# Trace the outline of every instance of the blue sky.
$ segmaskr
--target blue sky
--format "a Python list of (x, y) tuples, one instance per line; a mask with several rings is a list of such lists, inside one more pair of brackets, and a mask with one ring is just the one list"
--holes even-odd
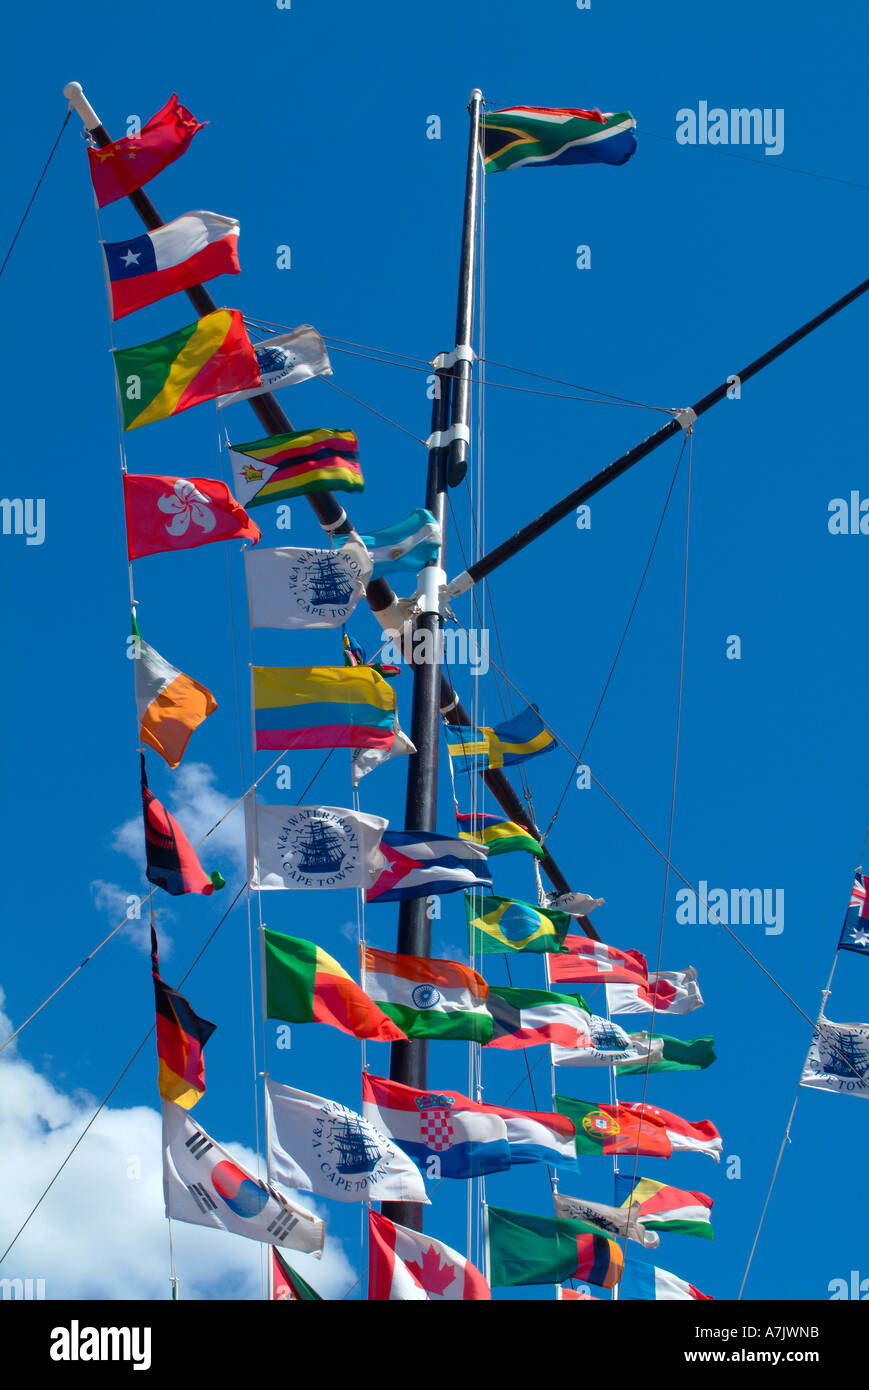
[[(98, 0), (84, 30), (70, 10), (9, 17), (15, 49), (40, 55), (8, 72), (7, 106), (28, 115), (2, 153), (7, 245), (63, 116), (62, 84), (76, 78), (113, 134), (158, 109), (173, 90), (207, 126), (184, 158), (148, 187), (164, 218), (202, 207), (240, 218), (242, 276), (213, 286), (218, 301), (267, 319), (426, 360), (451, 346), (469, 91), (479, 84), (488, 103), (630, 108), (639, 122), (640, 150), (624, 169), (517, 171), (486, 186), (485, 343), (487, 357), (660, 407), (688, 404), (863, 278), (865, 190), (785, 171), (779, 164), (864, 182), (861, 106), (867, 23), (854, 7), (736, 1), (722, 17), (690, 4), (540, 4), (351, 5), (149, 6), (147, 24)], [(673, 860), (691, 882), (784, 890), (784, 930), (739, 929), (767, 969), (812, 1017), (835, 947), (869, 808), (863, 760), (865, 537), (829, 535), (828, 503), (863, 486), (866, 303), (857, 304), (698, 423), (694, 445), (684, 694)], [(84, 145), (73, 117), (0, 286), (7, 326), (6, 495), (45, 498), (45, 544), (0, 536), (9, 676), (4, 686), (5, 1012), (16, 1026), (120, 919), (112, 902), (143, 887), (127, 580), (108, 322)], [(692, 1119), (712, 1118), (742, 1176), (688, 1154), (638, 1171), (715, 1198), (715, 1243), (665, 1237), (656, 1261), (719, 1298), (736, 1295), (809, 1038), (804, 1018), (718, 928), (678, 924), (673, 880), (664, 910), (663, 968), (698, 967), (706, 1008), (671, 1024), (680, 1037), (713, 1032), (719, 1061), (704, 1074), (652, 1077), (647, 1099)], [(662, 448), (593, 502), (590, 531), (566, 522), (492, 577), (491, 592), (509, 676), (573, 749), (581, 745), (640, 577), (679, 445)], [(142, 633), (165, 657), (213, 689), (220, 704), (174, 774), (150, 757), (151, 787), (190, 829), (202, 833), (266, 766), (251, 755), (246, 664), (339, 662), (336, 634), (247, 632), (241, 556), (235, 544), (142, 560), (133, 572)], [(147, 1045), (1, 1272), (47, 1279), (49, 1296), (164, 1297), (168, 1284), (152, 1045)], [(11, 1238), (38, 1193), (153, 1021), (148, 958), (127, 934), (117, 938), (26, 1028), (8, 1072), (3, 1237)], [(658, 845), (667, 837), (680, 635), (685, 495), (684, 466), (643, 596), (585, 759)], [(485, 394), (485, 540), (495, 543), (658, 426), (663, 415), (490, 388)], [(804, 1092), (747, 1289), (749, 1298), (826, 1299), (830, 1282), (859, 1267), (859, 1204), (846, 1224), (806, 1221), (806, 1195), (847, 1183), (869, 1134), (857, 1100)], [(663, 863), (599, 791), (568, 791), (550, 841), (573, 886), (607, 899), (594, 920), (605, 941), (654, 956), (662, 910)], [(207, 1051), (208, 1092), (195, 1115), (218, 1140), (256, 1148), (247, 913), (242, 900), (184, 986), (195, 1009), (219, 1025)], [(394, 521), (423, 500), (423, 447), (320, 381), (282, 393), (293, 424), (356, 429), (367, 485), (351, 509), (360, 531)], [(231, 882), (224, 895), (159, 902), (165, 978), (176, 984), (242, 882), (238, 817), (202, 853)], [(699, 104), (784, 111), (784, 153), (750, 162), (674, 142), (678, 110)], [(267, 1062), (276, 1079), (356, 1105), (359, 1098), (359, 1046), (325, 1027), (294, 1028), (292, 1052), (277, 1053), (269, 1024)], [(222, 477), (214, 410), (207, 405), (127, 439), (131, 471)], [(425, 374), (333, 351), (334, 383), (421, 437), (430, 429)], [(260, 1251), (226, 1235), (175, 1232), (186, 1296), (257, 1295)], [(353, 969), (354, 895), (269, 894), (267, 925), (317, 941)], [(547, 1110), (549, 1067), (538, 1049), (534, 1106), (521, 1053), (484, 1059), (485, 1099)], [(334, 1240), (325, 1288), (340, 1294), (359, 1274), (359, 1212), (335, 1205), (327, 1214)], [(192, 321), (183, 295), (120, 322), (115, 342), (132, 346)], [(491, 1203), (549, 1211), (547, 1173), (533, 1168), (489, 1180)], [(406, 768), (399, 760), (364, 781), (361, 806), (400, 825)], [(466, 1187), (444, 1183), (427, 1214), (428, 1231), (464, 1249)], [(829, 1017), (867, 1019), (865, 962), (848, 955), (838, 969)], [(565, 750), (529, 766), (536, 813), (546, 825), (573, 766)], [(430, 1083), (466, 1090), (466, 1047), (441, 1043), (430, 1050)], [(460, 960), (465, 940), (461, 895), (443, 899), (434, 950)], [(349, 805), (348, 759), (337, 752), (306, 799)], [(495, 861), (497, 892), (532, 897), (531, 861), (516, 855)], [(611, 1201), (611, 1165), (589, 1158), (564, 1190)], [(264, 543), (317, 544), (314, 516), (299, 502), (289, 534), (264, 525)], [(112, 241), (141, 230), (128, 203), (103, 210), (101, 235)], [(497, 681), (456, 678), (490, 720), (501, 716)], [(384, 906), (368, 911), (369, 940), (392, 950), (396, 912)], [(317, 753), (291, 757), (294, 795), (315, 775)], [(513, 963), (514, 982), (543, 987), (539, 957)], [(567, 1093), (602, 1100), (607, 1077), (591, 1071)], [(237, 440), (259, 433), (244, 405), (225, 413)], [(473, 545), (468, 494), (453, 494), (462, 545)], [(350, 628), (370, 652), (379, 635), (364, 607)], [(410, 675), (398, 678), (399, 714), (410, 725)], [(442, 772), (440, 829), (453, 827), (447, 777)], [(370, 1046), (370, 1069), (387, 1072), (386, 1047)], [(464, 567), (451, 530), (446, 569)], [(276, 249), (292, 247), (292, 270), (276, 269)], [(489, 367), (498, 381), (551, 388)], [(725, 659), (729, 636), (741, 637), (741, 661)], [(591, 247), (591, 269), (576, 269), (577, 246)], [(495, 1295), (551, 1298), (545, 1287)], [(440, 116), (441, 139), (425, 137), (429, 116)]]

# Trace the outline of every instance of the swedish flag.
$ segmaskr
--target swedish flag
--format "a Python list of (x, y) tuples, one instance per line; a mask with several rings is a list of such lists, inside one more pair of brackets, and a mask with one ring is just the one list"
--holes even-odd
[(569, 915), (557, 910), (539, 908), (521, 901), (495, 896), (466, 894), (465, 899), (469, 933), (470, 949), (478, 954), (503, 953), (524, 950), (536, 953), (561, 952), (571, 919)]
[(540, 754), (552, 751), (557, 745), (557, 740), (545, 727), (535, 706), (528, 706), (524, 711), (510, 720), (493, 727), (446, 725), (446, 736), (449, 754), (453, 766), (475, 767), (481, 771), (520, 763)]

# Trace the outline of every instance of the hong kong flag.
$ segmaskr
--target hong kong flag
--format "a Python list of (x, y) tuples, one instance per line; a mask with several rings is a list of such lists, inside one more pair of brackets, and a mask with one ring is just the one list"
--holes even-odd
[(140, 188), (185, 152), (197, 131), (203, 127), (173, 94), (165, 105), (150, 119), (137, 136), (123, 138), (101, 148), (88, 148), (91, 177), (97, 202), (102, 207)]
[(369, 1210), (369, 1301), (454, 1300), (491, 1300), (491, 1290), (484, 1276), (459, 1253), (431, 1237), (394, 1223), (373, 1210)]
[(249, 539), (255, 545), (261, 538), (261, 532), (224, 484), (217, 480), (199, 478), (187, 479), (170, 476), (124, 474), (124, 487), (128, 556), (131, 560), (159, 552), (196, 547), (216, 541), (234, 539)]

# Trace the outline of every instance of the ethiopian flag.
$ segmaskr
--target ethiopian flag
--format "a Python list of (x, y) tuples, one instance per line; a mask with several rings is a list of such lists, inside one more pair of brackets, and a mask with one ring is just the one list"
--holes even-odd
[(246, 505), (253, 506), (286, 500), (320, 491), (361, 491), (365, 485), (359, 463), (357, 437), (352, 430), (320, 428), (285, 433), (230, 447), (230, 456), (236, 480), (245, 489)]
[(492, 1287), (562, 1282), (573, 1277), (609, 1289), (620, 1281), (624, 1267), (624, 1258), (619, 1244), (606, 1238), (593, 1224), (580, 1220), (544, 1216), (489, 1206), (487, 1210), (489, 1257), (489, 1282)]
[(623, 165), (636, 151), (635, 120), (629, 113), (605, 114), (596, 109), (548, 108), (517, 106), (492, 112), (484, 116), (482, 133), (485, 172), (490, 173), (523, 166), (539, 167), (543, 166), (600, 163)]
[(546, 853), (542, 845), (525, 826), (502, 818), (496, 815), (480, 813), (457, 813), (456, 817), (459, 827), (459, 838), (488, 847), (489, 856), (520, 850), (526, 851), (542, 859)]
[(406, 1034), (389, 1019), (340, 965), (337, 961), (312, 942), (263, 929), (265, 949), (266, 1001), (267, 1017), (301, 1023), (316, 1021), (326, 1023), (358, 1038), (382, 1041), (406, 1041)]
[(258, 387), (261, 379), (256, 357), (238, 310), (219, 309), (172, 334), (135, 347), (114, 350), (115, 369), (125, 431), (174, 415), (228, 391)]
[(539, 908), (518, 900), (490, 895), (465, 894), (465, 901), (471, 951), (482, 954), (503, 953), (524, 950), (536, 953), (560, 952), (571, 921), (568, 914), (556, 910)]

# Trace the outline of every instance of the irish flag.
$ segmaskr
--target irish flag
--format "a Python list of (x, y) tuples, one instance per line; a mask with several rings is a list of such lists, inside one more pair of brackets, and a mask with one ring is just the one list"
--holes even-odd
[(363, 948), (363, 986), (368, 994), (403, 1031), (407, 1037), (464, 1040), (487, 1043), (492, 1034), (492, 1021), (487, 1006), (488, 986), (482, 976), (464, 965), (446, 960), (421, 958), (372, 948)]
[(179, 765), (192, 732), (218, 707), (215, 698), (207, 688), (175, 668), (142, 639), (134, 617), (133, 622), (133, 651), (135, 658), (135, 694), (142, 741), (161, 755), (171, 768)]
[(398, 1041), (407, 1039), (405, 1033), (387, 1017), (340, 965), (320, 947), (309, 941), (291, 937), (263, 928), (265, 951), (266, 1003), (268, 1017), (293, 1022), (324, 1022), (356, 1037), (380, 1041)]
[(396, 1224), (369, 1208), (369, 1301), (452, 1300), (491, 1300), (491, 1290), (483, 1275), (458, 1252), (431, 1237)]
[(624, 1198), (620, 1203), (621, 1208), (629, 1208), (631, 1220), (640, 1223), (647, 1231), (662, 1231), (704, 1237), (713, 1240), (714, 1234), (710, 1222), (710, 1216), (713, 1200), (703, 1193), (683, 1190), (646, 1178), (640, 1178), (634, 1186), (628, 1175), (616, 1175), (616, 1199)]

